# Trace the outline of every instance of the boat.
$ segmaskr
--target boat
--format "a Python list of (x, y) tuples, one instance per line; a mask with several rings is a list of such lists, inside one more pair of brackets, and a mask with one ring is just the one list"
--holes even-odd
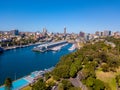
[(68, 50), (71, 51), (75, 50), (76, 48), (74, 43)]
[(58, 46), (51, 49), (53, 51), (59, 51), (60, 50), (62, 46)]
[(34, 46), (33, 51), (40, 52), (44, 52), (48, 50), (44, 47), (41, 47), (37, 46), (39, 47), (35, 47)]

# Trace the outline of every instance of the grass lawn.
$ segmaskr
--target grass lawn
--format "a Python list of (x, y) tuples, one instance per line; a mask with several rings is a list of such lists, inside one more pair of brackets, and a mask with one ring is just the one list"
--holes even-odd
[(104, 82), (108, 84), (111, 89), (112, 90), (117, 90), (116, 86), (116, 82), (115, 77), (117, 73), (111, 72), (106, 72), (100, 71), (96, 71), (96, 74), (97, 78)]
[(46, 85), (53, 84), (53, 86), (56, 82), (57, 81), (52, 78), (54, 77), (49, 78), (46, 82)]
[(27, 86), (21, 89), (22, 90), (31, 90), (31, 87), (29, 86)]

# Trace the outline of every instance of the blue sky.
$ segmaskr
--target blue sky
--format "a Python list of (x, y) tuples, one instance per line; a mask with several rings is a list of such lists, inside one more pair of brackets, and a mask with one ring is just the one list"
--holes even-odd
[(49, 32), (63, 32), (63, 28), (65, 27), (67, 28), (67, 32), (73, 32), (77, 33), (81, 31), (87, 32), (88, 33), (92, 33), (98, 30), (99, 31), (105, 30), (120, 31), (120, 0), (0, 0), (0, 31), (15, 29), (19, 29), (21, 31), (43, 31), (41, 30), (45, 27), (47, 28)]

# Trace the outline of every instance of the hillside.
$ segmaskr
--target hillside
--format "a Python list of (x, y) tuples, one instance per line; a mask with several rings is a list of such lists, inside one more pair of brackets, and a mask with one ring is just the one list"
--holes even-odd
[[(76, 90), (76, 88), (71, 83), (69, 80), (71, 78), (75, 78), (79, 76), (79, 79), (82, 83), (84, 85), (89, 89), (87, 90), (113, 90), (118, 89), (115, 87), (119, 87), (119, 84), (120, 78), (118, 77), (119, 80), (116, 80), (116, 75), (120, 76), (119, 75), (118, 70), (120, 66), (120, 53), (119, 55), (120, 49), (120, 39), (116, 39), (111, 37), (106, 37), (108, 38), (104, 38), (102, 41), (98, 39), (91, 42), (87, 43), (81, 49), (74, 52), (70, 54), (63, 56), (58, 63), (53, 71), (47, 75), (47, 77), (50, 76), (46, 80), (50, 78), (51, 76), (57, 82), (49, 86), (50, 87), (57, 85), (60, 90)], [(81, 88), (77, 89), (80, 90), (80, 89)]]

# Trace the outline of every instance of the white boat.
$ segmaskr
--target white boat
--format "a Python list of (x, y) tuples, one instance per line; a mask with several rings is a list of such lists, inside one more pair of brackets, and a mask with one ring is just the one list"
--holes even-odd
[(55, 51), (59, 51), (61, 48), (61, 46), (58, 46), (51, 49), (51, 50)]
[[(57, 42), (52, 42), (43, 44), (33, 48), (33, 51), (38, 51), (43, 52), (51, 50), (56, 51), (60, 50), (61, 49), (62, 45), (66, 44), (68, 42), (66, 41), (59, 41)], [(61, 47), (59, 47), (60, 45)], [(56, 49), (56, 47), (57, 47), (57, 48)]]
[(62, 45), (61, 45), (51, 48), (52, 51), (57, 51), (61, 50), (61, 48), (69, 44), (67, 43)]
[(68, 50), (72, 51), (76, 49), (75, 44), (73, 44)]

